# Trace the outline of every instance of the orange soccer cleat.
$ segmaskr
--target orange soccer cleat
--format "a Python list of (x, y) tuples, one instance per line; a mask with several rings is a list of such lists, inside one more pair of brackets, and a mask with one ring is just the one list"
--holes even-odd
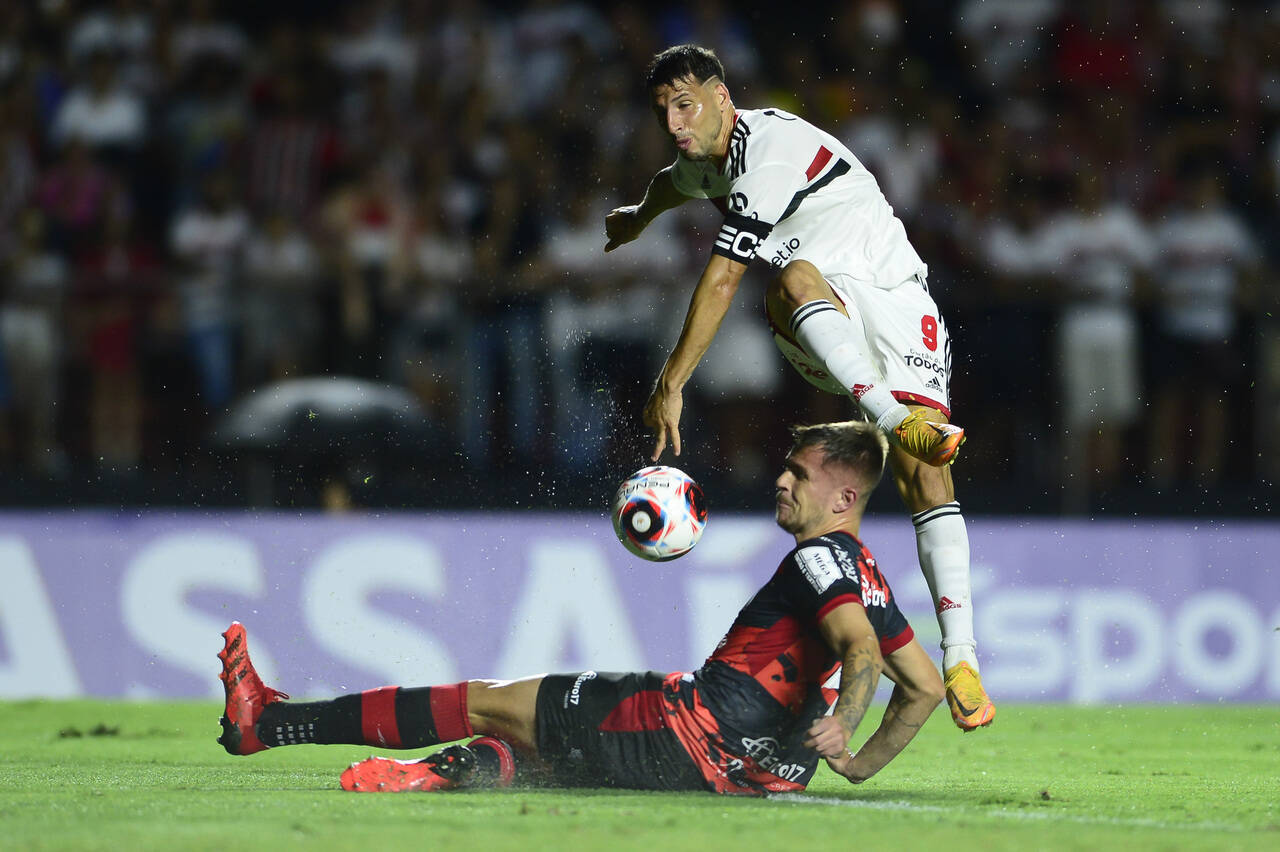
[(956, 725), (966, 732), (990, 725), (996, 713), (996, 708), (986, 693), (978, 673), (964, 661), (946, 670), (944, 681), (947, 702)]
[(406, 761), (374, 756), (353, 764), (342, 773), (339, 783), (343, 790), (354, 792), (424, 792), (455, 789), (466, 784), (476, 772), (476, 757), (470, 749), (464, 746), (450, 746), (422, 759)]
[(266, 706), (289, 697), (287, 694), (266, 686), (256, 672), (249, 657), (246, 633), (241, 623), (234, 621), (223, 635), (225, 641), (223, 650), (217, 655), (224, 665), (220, 677), (224, 684), (226, 697), (224, 713), (220, 720), (224, 733), (217, 739), (231, 755), (248, 755), (268, 748), (257, 737), (256, 724)]
[(905, 452), (929, 465), (939, 467), (949, 465), (955, 461), (960, 447), (965, 441), (965, 434), (962, 428), (953, 424), (928, 420), (931, 409), (915, 409), (893, 430), (890, 436)]

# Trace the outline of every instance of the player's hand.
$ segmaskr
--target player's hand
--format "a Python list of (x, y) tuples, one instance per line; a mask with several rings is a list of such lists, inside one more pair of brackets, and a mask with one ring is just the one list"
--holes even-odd
[(607, 241), (604, 251), (608, 252), (637, 238), (648, 224), (639, 214), (640, 205), (628, 205), (615, 209), (606, 215), (605, 226)]
[(681, 440), (678, 428), (683, 406), (682, 392), (678, 391), (668, 393), (658, 384), (652, 392), (645, 406), (643, 416), (644, 423), (653, 430), (656, 436), (656, 441), (651, 460), (656, 463), (670, 440), (675, 455), (679, 456), (681, 452)]
[(852, 734), (846, 730), (843, 724), (833, 716), (825, 716), (816, 720), (807, 731), (808, 736), (803, 745), (814, 750), (821, 756), (829, 760), (843, 758), (848, 759), (847, 745)]
[(859, 784), (867, 779), (859, 775), (854, 772), (854, 759), (847, 749), (841, 755), (834, 757), (825, 757), (824, 759), (829, 767), (835, 772), (843, 776), (853, 784)]

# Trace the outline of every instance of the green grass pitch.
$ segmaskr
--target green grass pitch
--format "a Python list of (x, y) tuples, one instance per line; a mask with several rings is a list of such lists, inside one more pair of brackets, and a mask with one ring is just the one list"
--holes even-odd
[(223, 851), (252, 848), (369, 849), (739, 850), (766, 849), (1099, 849), (1280, 849), (1280, 708), (1213, 705), (1094, 707), (1004, 705), (993, 728), (962, 736), (940, 709), (907, 751), (876, 778), (855, 788), (823, 768), (807, 793), (760, 800), (698, 793), (662, 794), (607, 790), (522, 790), (390, 795), (348, 794), (337, 789), (338, 774), (347, 763), (372, 753), (368, 747), (295, 746), (247, 758), (230, 758), (215, 742), (220, 708), (210, 703), (0, 702), (0, 849), (207, 849)]

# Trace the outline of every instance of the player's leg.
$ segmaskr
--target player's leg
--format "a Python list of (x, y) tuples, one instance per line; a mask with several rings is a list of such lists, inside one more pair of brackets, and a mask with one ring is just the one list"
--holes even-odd
[(412, 749), (461, 740), (477, 733), (493, 735), (526, 750), (534, 749), (533, 726), (540, 677), (516, 681), (476, 681), (417, 688), (389, 686), (322, 701), (287, 702), (288, 695), (264, 685), (253, 666), (243, 625), (235, 621), (225, 633), (225, 647), (219, 654), (224, 666), (220, 676), (227, 692), (220, 741), (231, 754), (248, 755), (268, 748), (306, 743), (327, 744), (362, 744), (391, 749)]
[(873, 360), (856, 307), (841, 299), (816, 267), (807, 261), (797, 260), (785, 266), (766, 291), (766, 309), (780, 348), (799, 372), (813, 382), (812, 371), (793, 350), (792, 343), (819, 362), (838, 387), (852, 397), (894, 444), (931, 465), (943, 465), (951, 462), (964, 438), (964, 431), (944, 421), (929, 421), (897, 400)]
[[(949, 704), (958, 725), (966, 730), (991, 722), (994, 710), (979, 681), (971, 602), (968, 534), (949, 469), (926, 464), (899, 444), (890, 447), (891, 469), (901, 497), (913, 516), (920, 566), (931, 591), (943, 638), (944, 664)], [(949, 418), (950, 337), (938, 309), (922, 280), (912, 279), (893, 289), (860, 288), (851, 293), (863, 317), (867, 340), (896, 397), (911, 405), (913, 419), (922, 423), (945, 423)]]
[(500, 739), (486, 736), (474, 739), (465, 745), (451, 745), (420, 759), (402, 760), (376, 756), (351, 764), (340, 776), (340, 787), (350, 792), (426, 792), (452, 790), (469, 787), (506, 787), (512, 784), (516, 776), (520, 759), (511, 745)]
[(351, 792), (420, 792), (450, 790), (466, 787), (506, 787), (514, 782), (518, 773), (526, 774), (537, 753), (534, 726), (537, 698), (542, 676), (513, 681), (477, 680), (466, 682), (466, 713), (471, 731), (486, 734), (464, 745), (451, 745), (421, 759), (403, 760), (374, 756), (353, 764), (342, 773), (339, 786)]
[[(900, 495), (911, 513), (916, 535), (919, 562), (931, 594), (942, 638), (943, 662), (948, 703), (956, 724), (967, 731), (991, 723), (996, 708), (983, 688), (978, 671), (971, 599), (970, 558), (967, 528), (955, 493), (950, 468), (929, 466), (897, 447), (890, 447), (891, 470)], [(946, 420), (945, 415), (935, 409), (923, 408), (929, 419)]]

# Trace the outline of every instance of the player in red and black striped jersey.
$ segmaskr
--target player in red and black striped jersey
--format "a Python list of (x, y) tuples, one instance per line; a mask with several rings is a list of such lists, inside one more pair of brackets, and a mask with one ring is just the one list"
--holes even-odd
[[(292, 703), (260, 681), (249, 659), (243, 628), (236, 622), (226, 633), (222, 676), (227, 696), (221, 742), (232, 755), (299, 743), (362, 743), (391, 748), (417, 748), (482, 735), (467, 745), (451, 746), (419, 761), (374, 757), (351, 766), (342, 776), (342, 787), (355, 791), (441, 790), (480, 783), (508, 784), (519, 778), (560, 784), (660, 789), (704, 789), (722, 793), (758, 794), (804, 789), (821, 759), (856, 784), (872, 776), (903, 749), (945, 695), (939, 672), (916, 641), (873, 557), (856, 538), (868, 498), (882, 475), (887, 443), (872, 423), (848, 422), (795, 429), (795, 444), (775, 485), (777, 523), (798, 542), (769, 580), (742, 609), (724, 639), (700, 669), (690, 674), (579, 672), (506, 681), (475, 680), (425, 688), (386, 687), (322, 702)], [(880, 725), (855, 755), (847, 747), (870, 702), (882, 672), (896, 684)], [(822, 686), (839, 669), (839, 690)]]
[(747, 743), (771, 740), (798, 745), (812, 720), (826, 714), (831, 702), (821, 686), (840, 668), (842, 662), (818, 628), (825, 616), (846, 603), (863, 608), (876, 637), (880, 653), (885, 658), (912, 641), (914, 635), (870, 553), (848, 532), (838, 532), (802, 542), (785, 558), (773, 577), (745, 606), (714, 653), (694, 675), (693, 683), (716, 723), (720, 736), (728, 742)]

